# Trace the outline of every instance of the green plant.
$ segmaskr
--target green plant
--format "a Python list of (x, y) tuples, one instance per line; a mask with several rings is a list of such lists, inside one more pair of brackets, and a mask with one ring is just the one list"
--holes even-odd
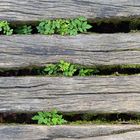
[(49, 75), (56, 75), (58, 71), (58, 66), (54, 64), (50, 64), (44, 68), (43, 71), (44, 75), (46, 73)]
[(32, 120), (37, 120), (38, 122), (38, 124), (45, 124), (49, 126), (52, 125), (60, 125), (66, 123), (67, 121), (62, 118), (62, 115), (59, 115), (57, 111), (58, 110), (54, 110), (50, 112), (38, 112), (38, 114), (33, 117)]
[(3, 34), (8, 35), (12, 35), (13, 31), (13, 29), (11, 29), (8, 22), (6, 21), (0, 21), (0, 33)]
[(62, 71), (64, 76), (73, 76), (76, 71), (77, 71), (77, 69), (74, 65), (69, 63), (62, 60), (60, 61), (58, 66), (59, 66), (60, 71)]
[(76, 71), (77, 71), (76, 66), (62, 60), (57, 64), (50, 64), (45, 67), (44, 68), (41, 73), (43, 74), (54, 75), (60, 75), (61, 74), (65, 76), (73, 76)]
[(87, 23), (87, 19), (84, 17), (80, 17), (76, 19), (74, 19), (69, 21), (68, 27), (68, 31), (64, 34), (75, 35), (77, 35), (79, 31), (80, 32), (82, 33), (87, 31), (88, 28), (89, 30), (92, 26)]
[(140, 19), (132, 19), (130, 22), (129, 26), (130, 30), (140, 30)]
[(37, 27), (38, 32), (42, 34), (48, 35), (56, 33), (58, 34), (65, 35), (77, 35), (79, 33), (85, 32), (92, 27), (92, 26), (87, 23), (87, 19), (84, 17), (78, 17), (80, 18), (72, 19), (63, 19), (51, 20), (47, 20), (40, 22), (38, 26)]
[(32, 26), (23, 25), (25, 26), (18, 27), (16, 28), (15, 33), (18, 34), (31, 34), (32, 32)]
[(49, 35), (56, 33), (55, 32), (56, 24), (55, 26), (55, 21), (49, 20), (44, 20), (46, 21), (42, 21), (37, 27), (38, 32), (42, 34)]
[(63, 61), (65, 60), (59, 60), (61, 61), (57, 64), (50, 64), (46, 66), (41, 70), (38, 72), (41, 74), (47, 75), (45, 74), (52, 75), (59, 75), (68, 76), (70, 77), (75, 75), (84, 76), (88, 76), (96, 74), (99, 72), (96, 68), (92, 69), (86, 68), (81, 68), (76, 65), (72, 64), (68, 62)]
[(97, 69), (88, 69), (82, 68), (81, 70), (80, 68), (79, 75), (80, 76), (89, 76), (93, 74), (95, 74), (99, 72)]

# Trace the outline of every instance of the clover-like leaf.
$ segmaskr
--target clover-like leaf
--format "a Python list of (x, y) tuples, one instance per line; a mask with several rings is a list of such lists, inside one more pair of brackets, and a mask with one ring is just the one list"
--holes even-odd
[(54, 125), (66, 123), (66, 122), (62, 117), (62, 115), (59, 115), (56, 110), (54, 110), (50, 112), (38, 112), (38, 114), (33, 117), (32, 120), (37, 120), (38, 122), (38, 124), (45, 124), (49, 126), (52, 125)]

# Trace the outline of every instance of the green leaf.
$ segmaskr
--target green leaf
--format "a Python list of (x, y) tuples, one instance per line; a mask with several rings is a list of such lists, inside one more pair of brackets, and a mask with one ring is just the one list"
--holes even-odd
[(77, 26), (76, 22), (72, 21), (71, 20), (71, 24), (75, 27)]
[(93, 27), (90, 25), (86, 25), (86, 29), (89, 29)]
[(16, 29), (14, 32), (17, 34), (31, 34), (32, 32), (32, 27), (30, 26), (25, 25), (17, 28)]
[(58, 122), (58, 118), (52, 118), (52, 122), (55, 126)]
[(38, 115), (41, 117), (45, 117), (45, 114), (42, 112), (38, 112)]
[(44, 118), (42, 117), (40, 117), (38, 121), (38, 124), (44, 124)]
[(78, 28), (80, 32), (83, 32), (84, 30), (82, 28)]
[(77, 33), (80, 32), (84, 32), (91, 27), (91, 26), (87, 24), (87, 19), (84, 17), (78, 17), (80, 18), (72, 19), (67, 19), (69, 20), (64, 19), (50, 20), (43, 21), (40, 23), (39, 24), (37, 28), (38, 32), (42, 34), (49, 35), (56, 33), (56, 34), (65, 35), (71, 35), (71, 36), (79, 34)]
[(0, 32), (3, 34), (8, 35), (12, 35), (13, 31), (13, 29), (11, 29), (8, 22), (6, 21), (0, 21)]
[(39, 120), (39, 116), (37, 115), (33, 117), (32, 116), (32, 120)]
[(78, 26), (79, 28), (81, 26), (82, 22), (80, 20), (76, 19), (75, 18), (75, 22)]
[(88, 20), (84, 17), (82, 16), (78, 18), (80, 21), (84, 21)]
[(62, 118), (62, 115), (59, 115), (57, 112), (57, 110), (54, 110), (50, 112), (38, 112), (38, 115), (36, 115), (31, 119), (33, 120), (37, 120), (38, 122), (38, 124), (45, 124), (49, 126), (51, 125), (62, 124), (64, 124), (62, 123), (66, 121)]

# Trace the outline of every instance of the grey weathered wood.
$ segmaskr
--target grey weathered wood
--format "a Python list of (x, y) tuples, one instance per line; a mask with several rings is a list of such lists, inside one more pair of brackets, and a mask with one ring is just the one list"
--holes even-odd
[[(79, 138), (82, 140), (94, 140), (92, 139), (97, 140), (139, 140), (140, 138), (140, 131), (135, 131), (133, 132), (127, 132), (122, 134), (118, 134), (106, 136), (91, 137), (87, 138)], [(63, 138), (65, 139), (61, 138), (56, 138), (52, 140), (78, 140), (75, 138)]]
[[(113, 138), (113, 140), (122, 140), (121, 138), (124, 138), (125, 135), (125, 139), (122, 139), (124, 140), (130, 140), (128, 139), (131, 133), (132, 134), (130, 138), (134, 138), (132, 139), (135, 140), (136, 136), (139, 136), (140, 138), (140, 126), (136, 125), (96, 125), (76, 126), (55, 126), (49, 127), (45, 126), (29, 125), (0, 125), (0, 139), (3, 140), (20, 140), (18, 139), (27, 140), (38, 140), (43, 139), (54, 140), (58, 139), (60, 140), (64, 139), (68, 140), (75, 139), (84, 139), (88, 138), (96, 140), (104, 138)], [(107, 140), (109, 139), (104, 139)]]
[[(127, 132), (122, 134), (118, 134), (106, 136), (99, 136), (94, 138), (94, 137), (85, 138), (81, 138), (81, 140), (94, 140), (92, 139), (97, 140), (139, 140), (140, 138), (140, 131), (133, 131), (135, 132), (131, 131), (133, 132)], [(63, 140), (76, 140), (77, 139), (71, 138), (64, 138)], [(61, 138), (55, 138), (57, 139), (53, 139), (56, 140), (62, 140)]]
[(110, 65), (133, 64), (140, 64), (140, 33), (131, 33), (129, 34), (100, 34), (80, 35), (69, 37), (71, 36), (60, 36), (56, 35), (50, 36), (37, 35), (27, 36), (0, 36), (0, 68), (7, 68), (22, 67), (34, 65), (44, 65), (48, 63), (53, 63), (57, 62), (62, 59), (68, 61), (84, 65), (91, 65), (89, 66), (98, 65)]
[(82, 112), (105, 113), (140, 113), (140, 76), (121, 76), (117, 77), (109, 76), (108, 77), (104, 76), (105, 77), (75, 77), (71, 78), (61, 77), (0, 77), (0, 112), (26, 112), (46, 111), (51, 110), (55, 108), (60, 111), (65, 112)]
[(94, 18), (98, 17), (102, 18), (107, 17), (121, 17), (136, 16), (140, 16), (140, 1), (138, 0), (87, 0), (49, 0), (23, 0), (25, 1), (19, 0), (0, 0), (0, 19), (3, 20), (15, 20), (26, 21), (24, 20), (30, 21), (34, 21), (42, 19), (51, 18), (72, 18), (78, 16), (84, 16), (88, 18)]

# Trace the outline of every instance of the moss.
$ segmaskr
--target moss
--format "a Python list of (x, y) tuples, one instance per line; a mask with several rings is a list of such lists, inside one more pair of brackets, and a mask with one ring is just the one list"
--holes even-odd
[(99, 120), (88, 121), (84, 120), (85, 121), (80, 121), (70, 122), (67, 124), (72, 125), (86, 125), (84, 124), (88, 125), (92, 125), (95, 124), (99, 125), (108, 124), (118, 124), (117, 120), (116, 122), (114, 121), (115, 122), (111, 121), (113, 122)]
[[(77, 125), (92, 124), (102, 125), (103, 124), (140, 124), (140, 115), (138, 114), (97, 114), (89, 113), (91, 114), (87, 113), (89, 114), (79, 114), (80, 118), (80, 120), (77, 120), (78, 116), (77, 118), (75, 115), (71, 116), (69, 116), (70, 121), (68, 121), (68, 125)], [(71, 118), (72, 116), (73, 120)], [(76, 119), (74, 118), (76, 117)]]
[(69, 122), (68, 125), (94, 125), (92, 124), (100, 125), (104, 125), (117, 124), (135, 124), (140, 125), (140, 120), (136, 120), (122, 121), (117, 120), (119, 121), (109, 121), (97, 120), (89, 121), (83, 120), (85, 121), (81, 121)]
[(103, 69), (101, 70), (105, 69), (109, 69), (107, 70), (112, 69), (117, 69), (120, 68), (118, 69), (131, 68), (140, 69), (140, 64), (129, 64), (115, 65), (99, 65), (87, 66), (89, 65), (85, 66), (87, 65), (73, 64), (80, 68), (86, 68), (97, 69), (95, 68), (99, 69)]
[(131, 30), (140, 30), (140, 19), (134, 19), (130, 21), (130, 25), (129, 26)]

